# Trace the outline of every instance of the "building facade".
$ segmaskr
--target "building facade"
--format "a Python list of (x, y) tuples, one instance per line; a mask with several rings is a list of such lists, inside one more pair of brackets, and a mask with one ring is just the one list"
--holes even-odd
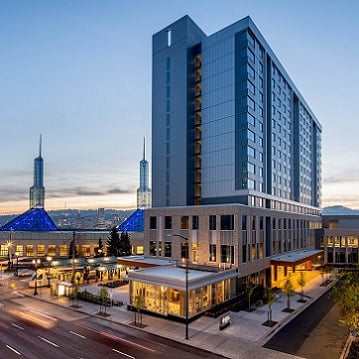
[(338, 266), (359, 266), (359, 215), (322, 215), (323, 223), (323, 228), (321, 232), (319, 247), (324, 251), (324, 262), (331, 265)]
[(157, 33), (153, 37), (152, 166), (153, 207), (181, 206), (207, 204), (239, 203), (251, 206), (306, 213), (318, 214), (321, 200), (321, 125), (249, 16), (207, 37), (189, 17), (185, 16)]
[[(214, 294), (216, 286), (226, 288), (231, 283), (226, 300), (244, 291), (246, 282), (266, 286), (280, 284), (282, 279), (300, 270), (312, 269), (312, 264), (322, 252), (314, 250), (316, 230), (321, 228), (320, 206), (321, 202), (321, 125), (272, 50), (251, 19), (247, 17), (211, 35), (207, 36), (187, 15), (153, 35), (152, 152), (152, 208), (145, 211), (145, 256), (183, 263), (203, 272), (215, 267), (220, 272), (228, 272), (227, 282), (213, 275), (209, 283)], [(141, 288), (141, 276), (133, 275), (134, 287)]]

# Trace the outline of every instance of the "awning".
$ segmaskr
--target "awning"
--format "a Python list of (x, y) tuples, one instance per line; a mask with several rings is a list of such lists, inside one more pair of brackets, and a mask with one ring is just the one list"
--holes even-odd
[(282, 255), (276, 256), (271, 258), (271, 264), (274, 265), (289, 266), (298, 265), (304, 263), (317, 257), (325, 251), (321, 250), (317, 250), (303, 249), (301, 250), (295, 251), (287, 253)]

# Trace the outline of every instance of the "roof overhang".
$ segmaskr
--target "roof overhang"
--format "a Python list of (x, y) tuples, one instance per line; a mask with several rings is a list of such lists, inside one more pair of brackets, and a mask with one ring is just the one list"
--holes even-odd
[(287, 253), (282, 255), (276, 256), (271, 258), (271, 265), (292, 266), (301, 264), (318, 257), (319, 255), (323, 254), (323, 250), (302, 249), (302, 250), (295, 251)]

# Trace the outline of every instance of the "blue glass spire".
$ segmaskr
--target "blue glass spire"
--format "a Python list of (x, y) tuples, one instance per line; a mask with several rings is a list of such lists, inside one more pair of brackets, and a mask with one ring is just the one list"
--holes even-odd
[(149, 187), (149, 171), (148, 162), (145, 158), (145, 139), (144, 137), (143, 152), (143, 158), (140, 162), (140, 185), (138, 189), (137, 190), (137, 208), (141, 208), (142, 209), (151, 207), (151, 190)]
[(34, 183), (30, 190), (30, 208), (44, 208), (45, 190), (43, 183), (43, 173), (44, 175), (43, 166), (43, 160), (41, 156), (42, 148), (42, 135), (40, 134), (39, 152), (39, 156), (34, 160)]

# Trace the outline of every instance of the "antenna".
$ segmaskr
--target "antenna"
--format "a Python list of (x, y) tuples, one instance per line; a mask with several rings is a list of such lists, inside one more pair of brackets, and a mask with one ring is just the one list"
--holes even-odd
[(39, 157), (41, 157), (42, 151), (42, 134), (40, 134), (39, 149)]
[(143, 151), (143, 158), (145, 161), (145, 136), (144, 138)]

